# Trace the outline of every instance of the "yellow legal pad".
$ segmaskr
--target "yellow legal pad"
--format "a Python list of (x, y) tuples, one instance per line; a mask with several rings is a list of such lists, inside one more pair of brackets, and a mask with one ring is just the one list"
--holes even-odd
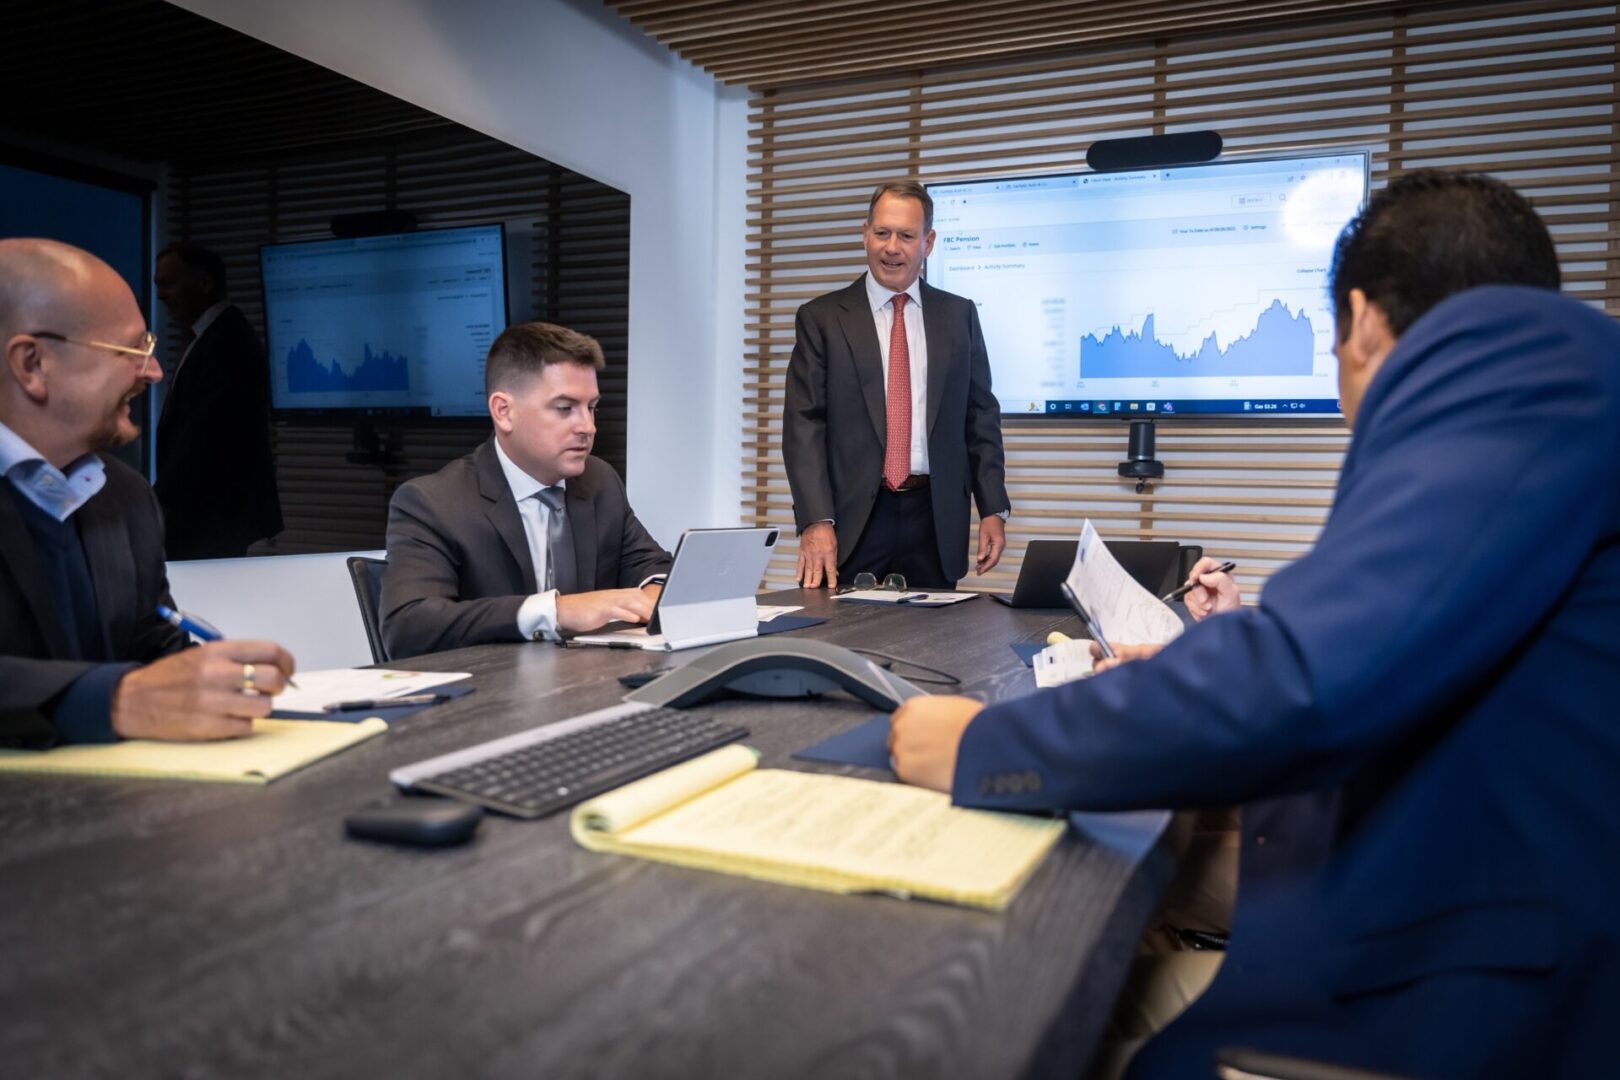
[(585, 848), (835, 892), (880, 892), (902, 897), (919, 897), (999, 910), (1005, 907), (1062, 833), (1065, 822), (953, 807), (947, 795), (904, 785), (790, 771), (757, 769), (757, 754), (734, 744), (580, 804), (572, 814), (571, 832)]
[(46, 750), (0, 750), (0, 772), (119, 776), (260, 784), (265, 784), (386, 730), (386, 722), (375, 717), (357, 723), (255, 719), (252, 735), (240, 739), (186, 743), (145, 740), (131, 740), (110, 744), (64, 746)]

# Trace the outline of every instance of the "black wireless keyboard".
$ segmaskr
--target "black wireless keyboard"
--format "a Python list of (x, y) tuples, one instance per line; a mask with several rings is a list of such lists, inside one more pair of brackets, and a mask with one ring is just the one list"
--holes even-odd
[(393, 770), (389, 779), (400, 788), (441, 794), (517, 817), (540, 818), (593, 796), (748, 735), (747, 729), (681, 710), (628, 702)]

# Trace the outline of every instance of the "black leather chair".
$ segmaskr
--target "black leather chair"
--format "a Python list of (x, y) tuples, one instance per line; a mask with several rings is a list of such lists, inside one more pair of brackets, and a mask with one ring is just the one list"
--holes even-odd
[(1200, 545), (1180, 544), (1178, 576), (1174, 586), (1178, 587), (1185, 582), (1193, 567), (1204, 556), (1204, 548)]
[(374, 663), (384, 663), (389, 659), (380, 628), (379, 612), (382, 577), (387, 565), (386, 561), (362, 556), (354, 556), (347, 559), (347, 564)]

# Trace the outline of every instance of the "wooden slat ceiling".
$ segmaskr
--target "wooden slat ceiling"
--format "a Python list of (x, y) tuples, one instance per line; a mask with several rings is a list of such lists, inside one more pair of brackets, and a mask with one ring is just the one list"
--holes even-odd
[(608, 6), (685, 59), (726, 83), (760, 88), (880, 75), (974, 61), (1032, 55), (1089, 46), (1125, 44), (1190, 33), (1230, 32), (1343, 17), (1347, 14), (1430, 7), (1468, 7), (1450, 0), (1051, 0), (856, 0), (607, 0)]
[(452, 137), (466, 131), (446, 119), (161, 0), (0, 0), (0, 24), (11, 47), (0, 70), (1, 125), (10, 130), (91, 148), (135, 161), (162, 160), (185, 166), (314, 149)]

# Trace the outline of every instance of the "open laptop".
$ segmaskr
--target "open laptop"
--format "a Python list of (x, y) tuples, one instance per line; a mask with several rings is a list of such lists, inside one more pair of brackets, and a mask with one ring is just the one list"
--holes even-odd
[[(1037, 540), (1029, 541), (1012, 595), (991, 594), (993, 599), (1014, 608), (1043, 608), (1066, 609), (1069, 605), (1062, 592), (1062, 585), (1074, 562), (1077, 540)], [(1183, 546), (1163, 541), (1107, 541), (1108, 550), (1133, 579), (1156, 596), (1162, 596), (1179, 584)], [(1201, 547), (1192, 558), (1201, 557)]]
[(686, 530), (678, 543), (671, 570), (647, 626), (607, 630), (570, 637), (570, 644), (671, 651), (752, 637), (758, 634), (757, 589), (779, 538), (779, 529), (759, 527)]

